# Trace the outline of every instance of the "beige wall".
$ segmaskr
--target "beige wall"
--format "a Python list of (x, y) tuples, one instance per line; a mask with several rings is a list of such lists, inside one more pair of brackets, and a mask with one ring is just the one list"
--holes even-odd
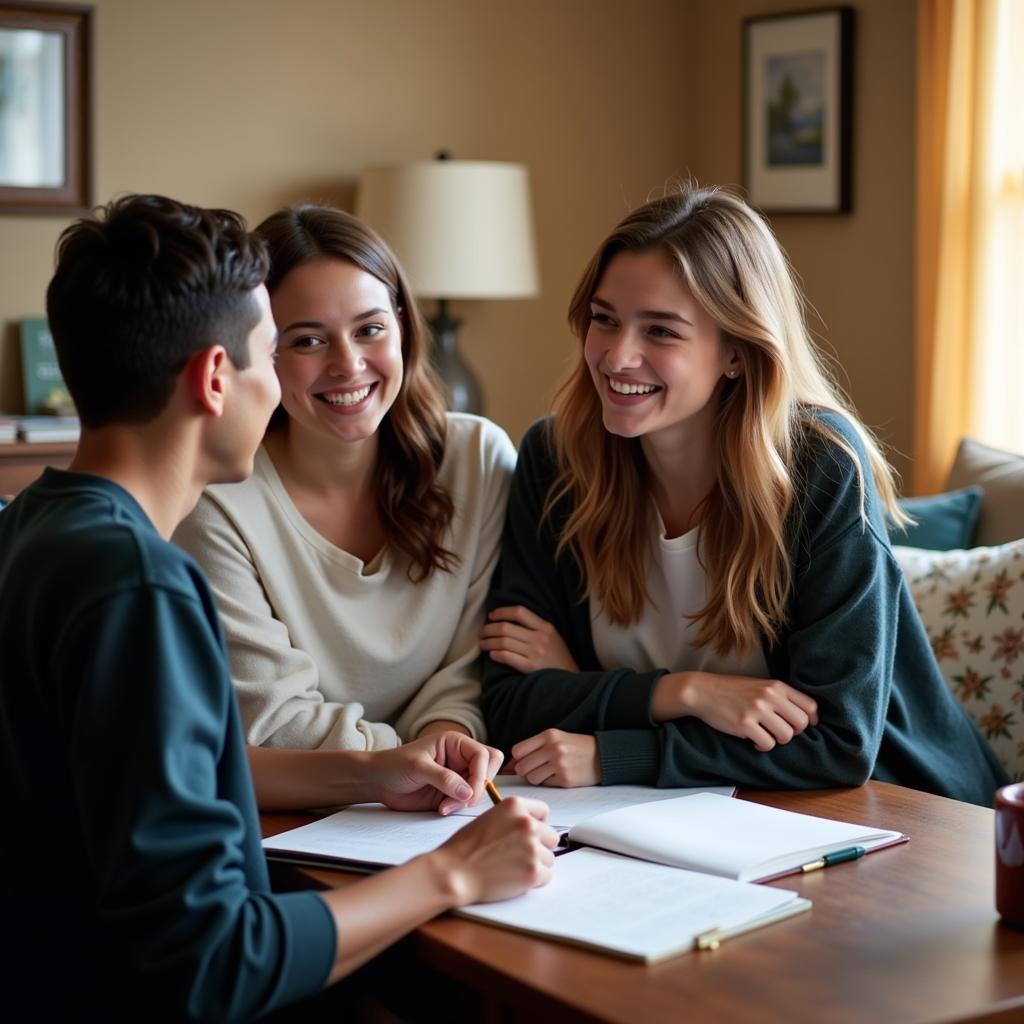
[[(543, 414), (571, 348), (564, 313), (575, 279), (600, 235), (655, 185), (677, 169), (687, 110), (679, 70), (679, 46), (664, 26), (680, 20), (676, 0), (523, 0), (513, 4), (474, 0), (260, 0), (98, 0), (96, 26), (96, 200), (127, 190), (158, 190), (199, 204), (231, 206), (255, 221), (285, 202), (306, 198), (351, 204), (358, 172), (364, 164), (429, 157), (442, 145), (461, 158), (522, 161), (530, 166), (543, 291), (536, 301), (458, 303), (464, 352), (481, 373), (490, 414), (517, 438), (532, 420)], [(0, 219), (4, 273), (0, 275), (0, 321), (40, 313), (60, 219)], [(11, 331), (0, 364), (0, 408), (20, 401)]]
[[(516, 0), (291, 0), (96, 0), (96, 201), (123, 191), (155, 190), (205, 205), (227, 205), (256, 221), (284, 202), (313, 198), (350, 206), (359, 169), (368, 163), (424, 158), (443, 145), (462, 158), (515, 160), (530, 165), (543, 290), (536, 301), (458, 303), (464, 352), (482, 376), (489, 413), (515, 436), (543, 412), (572, 351), (564, 310), (578, 274), (596, 243), (625, 211), (673, 176), (692, 171), (706, 181), (739, 181), (740, 27), (743, 15), (780, 6), (756, 0)], [(910, 448), (912, 70), (914, 11), (913, 0), (860, 0), (858, 10), (855, 212), (851, 217), (779, 217), (774, 222), (848, 372), (853, 398), (867, 419), (906, 452)], [(20, 400), (13, 332), (8, 325), (20, 316), (40, 314), (61, 219), (0, 217), (0, 323), (0, 408), (18, 409)]]
[[(853, 170), (853, 212), (848, 215), (775, 215), (770, 220), (802, 280), (806, 295), (820, 316), (811, 318), (811, 328), (840, 361), (840, 379), (863, 418), (889, 446), (893, 463), (907, 479), (913, 427), (913, 251), (916, 6), (914, 0), (858, 0), (855, 7)], [(741, 28), (744, 17), (822, 5), (816, 0), (695, 0), (689, 5), (696, 47), (689, 82), (696, 100), (691, 110), (693, 144), (688, 153), (691, 169), (703, 180), (732, 183), (741, 179)]]

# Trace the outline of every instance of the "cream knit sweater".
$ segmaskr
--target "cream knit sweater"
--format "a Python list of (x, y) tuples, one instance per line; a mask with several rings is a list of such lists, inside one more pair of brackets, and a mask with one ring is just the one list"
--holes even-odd
[(368, 564), (328, 542), (302, 518), (283, 486), (265, 449), (258, 450), (253, 476), (242, 484), (210, 486), (173, 538), (197, 560), (211, 582), (226, 634), (233, 676), (248, 743), (291, 748), (373, 749), (391, 747), (411, 738), (431, 720), (457, 721), (479, 738), (484, 732), (479, 706), (478, 632), (484, 622), (484, 603), (498, 552), (516, 451), (505, 433), (486, 419), (455, 413), (448, 415), (448, 442), (439, 477), (454, 501), (455, 513), (445, 545), (461, 559), (452, 573), (437, 571), (417, 585), (407, 578), (407, 560), (386, 548)]

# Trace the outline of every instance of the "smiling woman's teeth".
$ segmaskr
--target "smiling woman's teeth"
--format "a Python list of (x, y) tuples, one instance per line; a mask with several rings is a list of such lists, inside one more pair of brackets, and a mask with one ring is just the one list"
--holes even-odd
[(623, 395), (648, 394), (658, 390), (657, 386), (642, 384), (633, 384), (621, 383), (608, 377), (610, 388), (617, 393)]
[(329, 404), (348, 406), (357, 404), (367, 397), (370, 391), (370, 385), (355, 391), (342, 393), (329, 393), (322, 396)]

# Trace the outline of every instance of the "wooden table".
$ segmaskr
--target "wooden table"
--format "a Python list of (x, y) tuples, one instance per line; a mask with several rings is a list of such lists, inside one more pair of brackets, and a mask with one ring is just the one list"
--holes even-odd
[[(417, 960), (485, 996), (488, 1021), (598, 1021), (625, 1024), (668, 1022), (849, 1022), (1024, 1021), (1024, 932), (1000, 924), (994, 908), (993, 812), (985, 809), (873, 781), (859, 789), (745, 794), (741, 797), (770, 805), (909, 833), (912, 841), (824, 871), (782, 879), (772, 884), (797, 891), (815, 903), (810, 912), (727, 942), (714, 952), (691, 953), (648, 967), (453, 917), (441, 917), (420, 927), (409, 941)], [(303, 881), (316, 887), (349, 883), (355, 876), (323, 869), (302, 869)], [(303, 815), (264, 815), (266, 836), (309, 820)]]

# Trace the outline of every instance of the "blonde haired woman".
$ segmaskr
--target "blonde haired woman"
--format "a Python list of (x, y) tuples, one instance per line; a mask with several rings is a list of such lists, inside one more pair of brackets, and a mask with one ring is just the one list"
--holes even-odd
[(689, 187), (636, 209), (605, 241), (583, 274), (568, 315), (581, 347), (579, 364), (556, 398), (553, 418), (532, 428), (522, 444), (482, 647), (488, 652), (482, 701), (491, 741), (509, 752), (514, 770), (534, 784), (565, 786), (630, 782), (674, 786), (727, 782), (753, 788), (804, 788), (859, 784), (872, 777), (986, 804), (1006, 775), (942, 680), (886, 537), (885, 516), (899, 519), (891, 471), (872, 438), (832, 386), (807, 335), (801, 298), (782, 250), (764, 221), (740, 199), (723, 190)]

